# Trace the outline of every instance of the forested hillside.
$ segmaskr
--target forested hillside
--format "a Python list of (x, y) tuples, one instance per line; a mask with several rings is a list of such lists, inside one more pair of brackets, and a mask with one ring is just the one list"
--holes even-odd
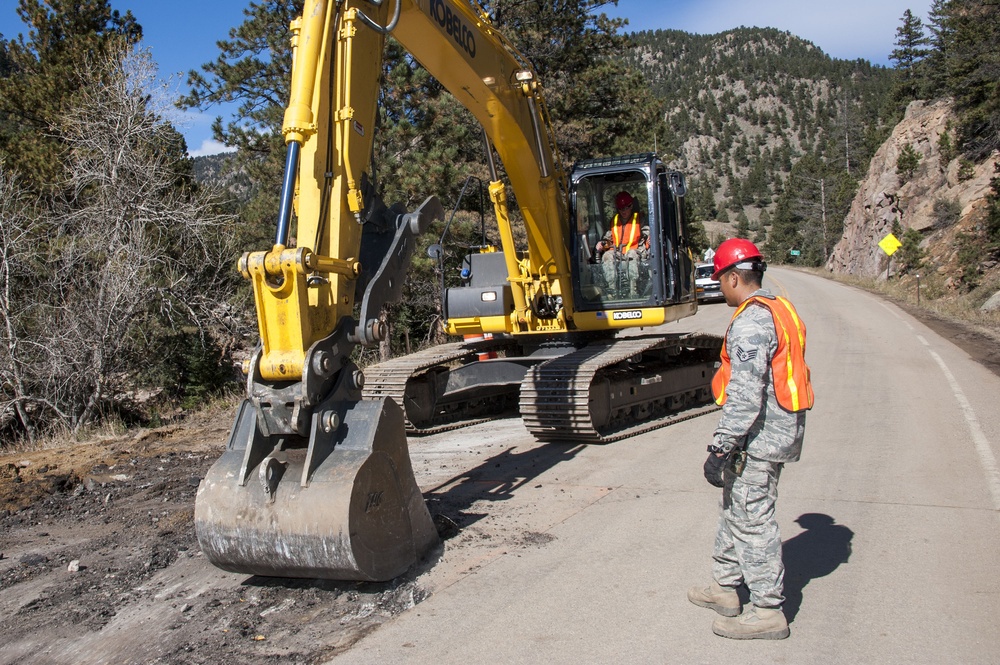
[(197, 157), (192, 159), (194, 179), (199, 183), (207, 185), (212, 189), (226, 192), (233, 201), (244, 203), (252, 199), (257, 188), (245, 171), (230, 167), (236, 158), (229, 152)]
[[(689, 177), (691, 215), (711, 232), (702, 242), (710, 245), (731, 234), (766, 241), (781, 196), (788, 210), (809, 221), (794, 242), (803, 262), (818, 266), (830, 255), (857, 184), (871, 157), (901, 115), (903, 106), (893, 97), (894, 72), (867, 62), (832, 59), (812, 44), (790, 34), (772, 29), (743, 28), (716, 35), (694, 35), (677, 31), (640, 32), (630, 36), (631, 48), (608, 51), (609, 62), (576, 71), (576, 85), (567, 85), (575, 73), (567, 62), (549, 63), (541, 69), (553, 78), (545, 80), (560, 144), (569, 162), (578, 157), (598, 156), (624, 150), (656, 150)], [(411, 165), (391, 166), (389, 181), (410, 180), (412, 188), (438, 187), (457, 193), (461, 162), (476, 163), (481, 149), (469, 140), (470, 129), (459, 143), (439, 126), (418, 136), (412, 123), (400, 123), (396, 114), (387, 129), (426, 146), (417, 163), (423, 168), (411, 173)], [(428, 124), (439, 115), (441, 90), (410, 90), (406, 104), (418, 105), (422, 97), (427, 103)], [(633, 73), (617, 89), (605, 81), (597, 92), (581, 84), (604, 71)], [(607, 100), (601, 115), (579, 100)], [(465, 148), (448, 156), (440, 151), (465, 144)], [(527, 22), (524, 16), (507, 16), (509, 21)], [(618, 125), (608, 132), (600, 124), (613, 122)]]
[[(709, 244), (734, 233), (765, 241), (780, 197), (785, 193), (789, 206), (816, 220), (815, 228), (806, 228), (801, 260), (817, 266), (828, 258), (857, 183), (873, 153), (901, 115), (902, 107), (892, 99), (893, 71), (862, 61), (833, 60), (812, 44), (790, 34), (772, 29), (743, 28), (716, 35), (694, 35), (677, 31), (640, 32), (630, 36), (632, 48), (609, 51), (609, 63), (573, 71), (567, 61), (544, 62), (540, 70), (553, 78), (545, 80), (560, 144), (568, 160), (632, 149), (657, 150), (689, 178), (692, 217), (710, 230)], [(419, 173), (386, 164), (396, 175), (387, 180), (410, 179), (414, 188), (443, 187), (455, 193), (462, 161), (477, 162), (479, 149), (467, 134), (459, 144), (439, 126), (418, 136), (412, 123), (400, 123), (396, 114), (386, 130), (399, 132), (426, 147), (419, 158)], [(405, 103), (416, 105), (421, 97), (427, 102), (427, 121), (438, 118), (441, 90), (411, 90)], [(602, 84), (603, 90), (589, 90), (585, 84), (604, 72), (631, 72), (625, 85)], [(606, 100), (601, 115), (580, 100)], [(506, 18), (524, 29), (527, 17), (512, 14)], [(464, 144), (466, 148), (448, 156), (440, 150)], [(599, 125), (612, 122), (618, 125), (609, 131)], [(394, 95), (388, 96), (387, 112), (392, 109)], [(819, 226), (825, 216), (828, 228)], [(389, 71), (400, 71), (390, 62)]]
[[(836, 235), (835, 220), (846, 212), (855, 179), (866, 169), (869, 158), (894, 123), (897, 111), (891, 104), (892, 71), (863, 61), (833, 60), (814, 45), (788, 33), (772, 29), (742, 28), (715, 35), (694, 35), (677, 31), (640, 32), (634, 35), (635, 47), (627, 59), (643, 74), (662, 103), (662, 128), (657, 137), (658, 148), (690, 177), (692, 212), (719, 235), (737, 234), (764, 241), (780, 197), (787, 192), (794, 206), (822, 206), (824, 197), (830, 229), (816, 229), (815, 237)], [(805, 259), (815, 263), (832, 248), (808, 244)], [(817, 221), (825, 211), (817, 208)]]

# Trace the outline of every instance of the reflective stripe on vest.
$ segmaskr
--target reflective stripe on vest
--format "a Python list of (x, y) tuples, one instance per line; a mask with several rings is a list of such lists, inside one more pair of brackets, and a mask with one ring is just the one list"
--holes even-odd
[[(815, 401), (810, 379), (810, 371), (804, 360), (806, 336), (805, 326), (790, 302), (780, 297), (771, 299), (753, 295), (739, 306), (733, 316), (733, 321), (752, 301), (765, 306), (771, 311), (778, 341), (777, 350), (771, 362), (771, 370), (776, 397), (781, 406), (792, 413), (812, 408)], [(726, 340), (721, 353), (721, 365), (713, 378), (712, 387), (716, 402), (719, 406), (725, 403), (727, 396), (726, 390), (731, 377), (731, 361), (727, 347), (729, 330), (727, 329)]]
[[(623, 225), (619, 224), (620, 220), (618, 214), (615, 215), (612, 225), (612, 237), (615, 247), (622, 247), (622, 251), (628, 251), (636, 248), (641, 235), (641, 231), (637, 212), (634, 212), (632, 217), (628, 222)], [(623, 227), (628, 230), (623, 234), (622, 231)], [(623, 239), (622, 235), (628, 235)]]

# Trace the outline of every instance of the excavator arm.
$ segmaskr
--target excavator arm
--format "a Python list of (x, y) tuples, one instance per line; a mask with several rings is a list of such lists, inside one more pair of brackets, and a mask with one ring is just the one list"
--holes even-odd
[[(305, 369), (307, 349), (354, 312), (355, 286), (363, 266), (358, 262), (363, 224), (379, 224), (383, 205), (367, 190), (385, 36), (390, 33), (477, 118), (507, 170), (525, 221), (528, 248), (519, 261), (510, 223), (498, 224), (515, 306), (510, 325), (513, 330), (565, 329), (567, 322), (533, 317), (531, 303), (537, 297), (562, 299), (561, 312), (571, 311), (568, 257), (561, 222), (566, 219), (566, 174), (557, 162), (540, 87), (533, 69), (469, 2), (462, 0), (348, 0), (338, 3), (306, 2), (303, 16), (292, 25), (293, 64), (291, 94), (282, 129), (289, 149), (275, 246), (268, 252), (249, 254), (241, 263), (241, 269), (253, 282), (263, 349), (259, 367), (265, 380), (283, 381), (300, 379)], [(355, 336), (363, 345), (379, 341), (384, 332), (375, 312), (365, 312)], [(494, 171), (491, 195), (499, 216), (507, 216), (505, 188)], [(296, 248), (288, 248), (291, 209), (297, 217)]]
[[(200, 546), (211, 563), (230, 571), (261, 575), (382, 581), (400, 574), (436, 545), (437, 534), (413, 475), (407, 447), (406, 427), (432, 429), (438, 416), (471, 415), (516, 403), (529, 431), (545, 440), (609, 441), (671, 422), (673, 412), (705, 401), (718, 341), (682, 335), (613, 339), (616, 329), (661, 323), (694, 313), (693, 270), (683, 231), (683, 178), (651, 154), (579, 162), (569, 178), (559, 162), (539, 82), (533, 69), (471, 0), (306, 0), (303, 13), (291, 26), (293, 61), (290, 97), (283, 124), (287, 153), (274, 246), (242, 256), (239, 269), (252, 282), (261, 342), (247, 369), (247, 396), (239, 410), (225, 451), (199, 485), (194, 518)], [(371, 164), (385, 42), (390, 34), (475, 116), (484, 129), (492, 177), (489, 189), (497, 217), (501, 251), (481, 255), (486, 280), (452, 292), (456, 307), (472, 313), (448, 317), (451, 334), (505, 332), (506, 357), (470, 362), (479, 349), (458, 343), (369, 370), (372, 386), (350, 357), (357, 345), (373, 346), (386, 337), (382, 306), (399, 298), (417, 235), (444, 212), (433, 196), (413, 212), (382, 202), (374, 185)], [(649, 258), (629, 265), (624, 256), (602, 264), (584, 261), (583, 221), (594, 229), (604, 222), (606, 204), (623, 187), (647, 203)], [(526, 246), (518, 247), (493, 152), (501, 159), (524, 222)]]

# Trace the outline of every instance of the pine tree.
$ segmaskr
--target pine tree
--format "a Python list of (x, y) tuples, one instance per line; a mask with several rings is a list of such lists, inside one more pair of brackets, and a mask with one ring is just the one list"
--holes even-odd
[(930, 97), (947, 94), (947, 56), (949, 45), (953, 39), (953, 31), (950, 20), (950, 10), (951, 0), (933, 0), (928, 13), (928, 22), (927, 27), (930, 34), (928, 39), (929, 51), (925, 61), (924, 95)]
[(182, 108), (209, 109), (219, 103), (238, 102), (237, 119), (224, 124), (221, 116), (216, 118), (212, 128), (214, 140), (237, 150), (229, 168), (245, 172), (255, 188), (248, 203), (244, 205), (240, 213), (245, 224), (244, 241), (248, 248), (265, 248), (273, 237), (273, 226), (278, 214), (278, 198), (285, 157), (284, 141), (280, 131), (285, 106), (288, 100), (291, 69), (291, 53), (288, 42), (289, 23), (302, 12), (303, 0), (266, 0), (253, 3), (244, 12), (245, 22), (229, 31), (229, 39), (218, 42), (220, 53), (215, 60), (188, 74), (189, 93), (177, 103)]
[[(609, 18), (599, 11), (609, 0), (566, 0), (556, 3), (545, 0), (496, 0), (483, 3), (499, 29), (527, 58), (538, 71), (559, 145), (568, 164), (583, 158), (652, 150), (657, 129), (661, 127), (656, 100), (643, 76), (627, 66), (625, 59), (632, 45), (629, 39), (619, 34), (624, 20)], [(668, 133), (660, 128), (659, 136)]]
[(922, 234), (918, 231), (908, 227), (902, 234), (901, 242), (901, 246), (895, 256), (900, 271), (904, 274), (915, 272), (921, 268), (925, 252), (920, 246), (923, 238)]
[(791, 199), (783, 196), (779, 201), (774, 213), (771, 230), (769, 234), (764, 252), (769, 261), (775, 263), (781, 263), (793, 261), (792, 250), (801, 251), (802, 245), (802, 237), (799, 230), (799, 222), (796, 218), (791, 208)]
[(750, 239), (750, 226), (748, 217), (745, 211), (741, 209), (737, 217), (735, 232), (735, 237), (739, 238)]
[(975, 0), (953, 0), (948, 4), (949, 14), (947, 25), (953, 30), (945, 51), (949, 89), (954, 97), (960, 121), (958, 132), (962, 148), (968, 157), (977, 161), (986, 158), (993, 150), (1000, 149), (1000, 28), (1000, 3)]
[(90, 69), (89, 64), (123, 43), (134, 44), (141, 40), (142, 30), (129, 11), (123, 15), (111, 9), (109, 0), (19, 0), (16, 13), (28, 28), (28, 36), (6, 42), (0, 62), (0, 157), (6, 160), (8, 168), (18, 173), (25, 187), (35, 191), (51, 192), (59, 177), (65, 155), (65, 146), (57, 137), (59, 120), (72, 105), (85, 80), (82, 73)]
[(986, 250), (995, 258), (1000, 257), (1000, 162), (994, 165), (994, 176), (991, 180), (991, 192), (987, 198), (988, 204), (986, 223), (984, 228), (986, 237)]
[(928, 53), (927, 45), (928, 41), (924, 33), (923, 23), (920, 18), (913, 15), (908, 8), (901, 19), (901, 25), (897, 28), (895, 46), (898, 47), (890, 53), (889, 59), (895, 63), (897, 72), (902, 76), (897, 93), (899, 97), (905, 100), (916, 98), (919, 87), (917, 78), (919, 74), (918, 69), (920, 64)]
[(913, 148), (911, 144), (906, 144), (901, 150), (896, 163), (896, 171), (900, 179), (902, 184), (911, 179), (920, 161), (920, 154)]

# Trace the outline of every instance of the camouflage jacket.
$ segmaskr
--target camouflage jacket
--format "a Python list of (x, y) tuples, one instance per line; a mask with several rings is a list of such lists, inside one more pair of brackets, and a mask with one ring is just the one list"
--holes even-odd
[[(726, 451), (734, 447), (744, 448), (754, 458), (775, 462), (793, 462), (799, 460), (805, 427), (805, 411), (794, 413), (785, 410), (778, 403), (773, 386), (770, 367), (771, 360), (777, 349), (777, 339), (774, 322), (770, 311), (764, 306), (750, 304), (731, 323), (725, 343), (732, 362), (732, 375), (727, 388), (728, 397), (723, 407), (722, 416), (714, 434), (714, 444)], [(752, 295), (773, 298), (772, 294), (765, 289), (759, 289)]]

